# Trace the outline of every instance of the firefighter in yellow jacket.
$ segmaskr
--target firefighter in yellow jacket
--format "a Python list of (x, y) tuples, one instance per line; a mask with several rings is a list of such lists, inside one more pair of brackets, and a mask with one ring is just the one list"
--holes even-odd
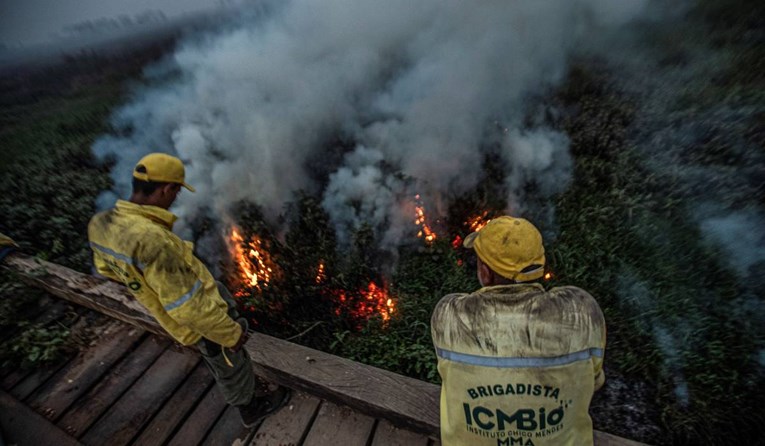
[(257, 383), (248, 354), (242, 347), (247, 338), (247, 320), (238, 317), (233, 299), (225, 288), (214, 279), (206, 267), (193, 253), (193, 243), (182, 240), (171, 231), (177, 217), (168, 211), (183, 186), (194, 193), (194, 188), (185, 183), (185, 168), (178, 158), (160, 153), (154, 153), (146, 156), (136, 164), (133, 174), (133, 193), (128, 201), (118, 200), (114, 208), (95, 215), (89, 223), (88, 236), (94, 255), (94, 266), (99, 274), (125, 284), (135, 298), (148, 309), (158, 322), (175, 340), (184, 345), (197, 345), (227, 402), (239, 408), (245, 426), (250, 427), (283, 405), (289, 397), (289, 392), (282, 387), (269, 392)]
[(569, 286), (545, 290), (536, 280), (543, 276), (545, 261), (541, 233), (526, 219), (504, 216), (491, 221), (483, 228), (465, 238), (464, 246), (476, 250), (478, 277), (483, 288), (470, 294), (451, 294), (441, 299), (432, 314), (431, 327), (442, 383), (440, 408), (442, 445), (446, 446), (461, 445), (522, 445), (527, 446), (560, 445), (581, 446), (593, 444), (593, 432), (588, 410), (593, 393), (604, 384), (603, 362), (606, 334), (604, 315), (594, 298), (580, 288)]

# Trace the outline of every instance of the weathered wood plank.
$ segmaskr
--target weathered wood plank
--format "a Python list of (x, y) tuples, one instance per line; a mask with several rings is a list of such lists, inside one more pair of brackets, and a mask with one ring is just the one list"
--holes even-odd
[(438, 434), (439, 418), (439, 387), (431, 384), (379, 369), (261, 334), (255, 334), (245, 345), (253, 361), (257, 373), (271, 380), (340, 404), (348, 406), (374, 417), (391, 420), (394, 424), (431, 435)]
[(88, 349), (63, 368), (44, 385), (37, 389), (28, 399), (27, 404), (50, 419), (55, 420), (79, 397), (83, 394), (108, 371), (112, 368), (113, 364), (137, 344), (142, 338), (144, 331), (132, 326), (115, 321), (104, 332), (99, 343), (93, 348)]
[(25, 283), (45, 290), (54, 295), (80, 305), (100, 312), (116, 319), (124, 321), (140, 327), (147, 331), (164, 336), (168, 335), (152, 317), (148, 315), (144, 307), (134, 299), (124, 287), (113, 282), (89, 276), (59, 265), (41, 260), (21, 253), (12, 253), (4, 260), (2, 267), (15, 271)]
[(320, 446), (333, 445), (356, 446), (366, 446), (372, 434), (375, 422), (373, 418), (359, 413), (347, 407), (341, 406), (325, 401), (321, 406), (318, 413), (304, 442), (304, 446)]
[(232, 406), (227, 406), (224, 412), (215, 424), (212, 429), (205, 438), (202, 444), (208, 446), (217, 446), (237, 444), (243, 444), (249, 433), (250, 429), (244, 427), (239, 413), (238, 409)]
[[(322, 398), (348, 406), (378, 418), (387, 419), (397, 426), (403, 427), (435, 437), (439, 437), (439, 387), (390, 372), (371, 367), (254, 332), (245, 346), (252, 357), (256, 372), (275, 382), (316, 395)], [(55, 295), (138, 326), (148, 331), (167, 336), (151, 316), (129, 294), (123, 287), (15, 252), (8, 257), (2, 266), (20, 273), (23, 280), (46, 290)], [(596, 445), (600, 441), (612, 441), (615, 437), (595, 433)]]
[(81, 441), (86, 444), (100, 445), (106, 441), (113, 446), (126, 445), (136, 436), (151, 417), (172, 394), (178, 386), (187, 376), (200, 360), (199, 356), (186, 352), (182, 353), (167, 349), (159, 358), (119, 400), (81, 437)]
[(294, 446), (302, 444), (317, 414), (317, 410), (321, 402), (318, 398), (301, 392), (294, 392), (287, 406), (265, 419), (254, 436), (251, 445), (264, 446)]
[(374, 435), (372, 446), (428, 446), (430, 440), (429, 437), (407, 430), (398, 428), (394, 426), (389, 422), (385, 420), (379, 420)]
[(8, 391), (20, 382), (33, 373), (33, 370), (29, 369), (17, 369), (12, 371), (3, 377), (0, 383), (0, 387), (4, 390)]
[(5, 444), (13, 444), (21, 446), (43, 445), (72, 446), (81, 445), (78, 441), (67, 434), (49, 421), (26, 406), (5, 392), (0, 391), (0, 430)]
[(192, 413), (185, 421), (180, 430), (176, 433), (168, 444), (168, 446), (180, 446), (197, 445), (202, 441), (210, 429), (219, 417), (226, 409), (227, 405), (217, 386), (211, 387), (207, 394)]
[(47, 365), (37, 369), (12, 388), (9, 393), (15, 398), (23, 402), (28, 397), (39, 387), (45, 383), (57, 372), (72, 361), (73, 358), (68, 358), (60, 363)]
[(168, 346), (169, 342), (163, 339), (147, 337), (138, 348), (116, 365), (105, 378), (69, 407), (56, 424), (72, 435), (78, 437), (90, 427), (103, 413), (109, 407), (148, 369)]
[(164, 405), (134, 442), (134, 444), (145, 446), (159, 446), (163, 444), (183, 421), (195, 405), (215, 383), (205, 364), (198, 364), (189, 377)]

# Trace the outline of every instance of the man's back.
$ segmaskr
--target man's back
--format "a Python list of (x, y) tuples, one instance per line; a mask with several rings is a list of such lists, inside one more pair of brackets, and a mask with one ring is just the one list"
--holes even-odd
[(592, 443), (592, 425), (587, 411), (593, 392), (603, 384), (602, 360), (605, 343), (605, 324), (602, 312), (593, 298), (577, 287), (564, 287), (545, 292), (541, 285), (530, 283), (487, 287), (471, 294), (455, 294), (444, 297), (435, 308), (431, 323), (433, 339), (438, 355), (439, 369), (443, 382), (441, 400), (442, 443), (446, 445), (463, 444), (510, 445), (515, 444), (554, 445), (584, 445)]
[(142, 206), (119, 199), (114, 209), (102, 212), (92, 218), (89, 225), (89, 238), (94, 254), (94, 265), (99, 273), (114, 280), (123, 282), (133, 294), (151, 313), (168, 333), (185, 346), (194, 344), (204, 337), (222, 345), (230, 346), (235, 344), (241, 335), (241, 327), (227, 315), (228, 307), (217, 291), (216, 282), (205, 266), (193, 255), (193, 245), (180, 239), (171, 232), (172, 225), (176, 217), (168, 211), (152, 206)]

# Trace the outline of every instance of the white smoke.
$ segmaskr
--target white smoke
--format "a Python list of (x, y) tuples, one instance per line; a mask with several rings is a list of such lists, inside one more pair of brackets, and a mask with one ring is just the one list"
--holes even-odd
[(708, 218), (702, 221), (700, 225), (703, 234), (718, 244), (727, 255), (726, 263), (732, 267), (738, 276), (746, 277), (751, 266), (760, 262), (765, 262), (765, 217), (761, 212), (754, 210), (747, 211), (728, 212), (724, 215)]
[[(261, 205), (269, 217), (275, 217), (297, 188), (322, 193), (324, 205), (340, 233), (367, 221), (389, 240), (403, 235), (402, 198), (408, 194), (400, 178), (413, 178), (413, 188), (430, 202), (439, 203), (444, 194), (467, 190), (477, 182), (486, 142), (497, 141), (497, 124), (505, 130), (498, 143), (509, 167), (507, 177), (512, 203), (523, 199), (518, 190), (531, 178), (545, 194), (562, 190), (571, 171), (566, 137), (543, 126), (528, 128), (523, 124), (528, 101), (562, 80), (569, 55), (584, 40), (592, 41), (606, 28), (620, 25), (641, 13), (647, 0), (537, 0), (530, 2), (491, 0), (480, 2), (445, 1), (293, 0), (284, 2), (266, 2), (258, 11), (215, 35), (188, 42), (161, 68), (154, 68), (148, 76), (149, 85), (114, 115), (113, 124), (119, 135), (101, 138), (93, 147), (97, 155), (118, 157), (114, 170), (117, 193), (128, 194), (131, 168), (142, 155), (154, 151), (174, 152), (188, 163), (188, 181), (197, 188), (197, 194), (183, 194), (174, 209), (186, 223), (205, 205), (219, 215), (226, 215), (231, 204), (244, 199)], [(319, 192), (307, 160), (315, 158), (337, 134), (351, 138), (358, 147), (330, 177), (329, 186)], [(113, 195), (98, 201), (103, 206)]]

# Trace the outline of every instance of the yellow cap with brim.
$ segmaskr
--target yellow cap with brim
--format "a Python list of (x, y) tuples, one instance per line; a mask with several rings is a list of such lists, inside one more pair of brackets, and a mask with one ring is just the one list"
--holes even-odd
[(194, 188), (185, 182), (185, 169), (181, 160), (176, 157), (162, 153), (152, 153), (143, 157), (136, 165), (133, 172), (133, 177), (145, 181), (175, 183), (180, 184), (191, 192), (195, 192)]
[(492, 220), (477, 232), (472, 233), (466, 237), (463, 246), (475, 250), (480, 259), (496, 273), (506, 278), (519, 282), (534, 280), (544, 276), (545, 257), (542, 236), (535, 226), (525, 219), (503, 216)]

